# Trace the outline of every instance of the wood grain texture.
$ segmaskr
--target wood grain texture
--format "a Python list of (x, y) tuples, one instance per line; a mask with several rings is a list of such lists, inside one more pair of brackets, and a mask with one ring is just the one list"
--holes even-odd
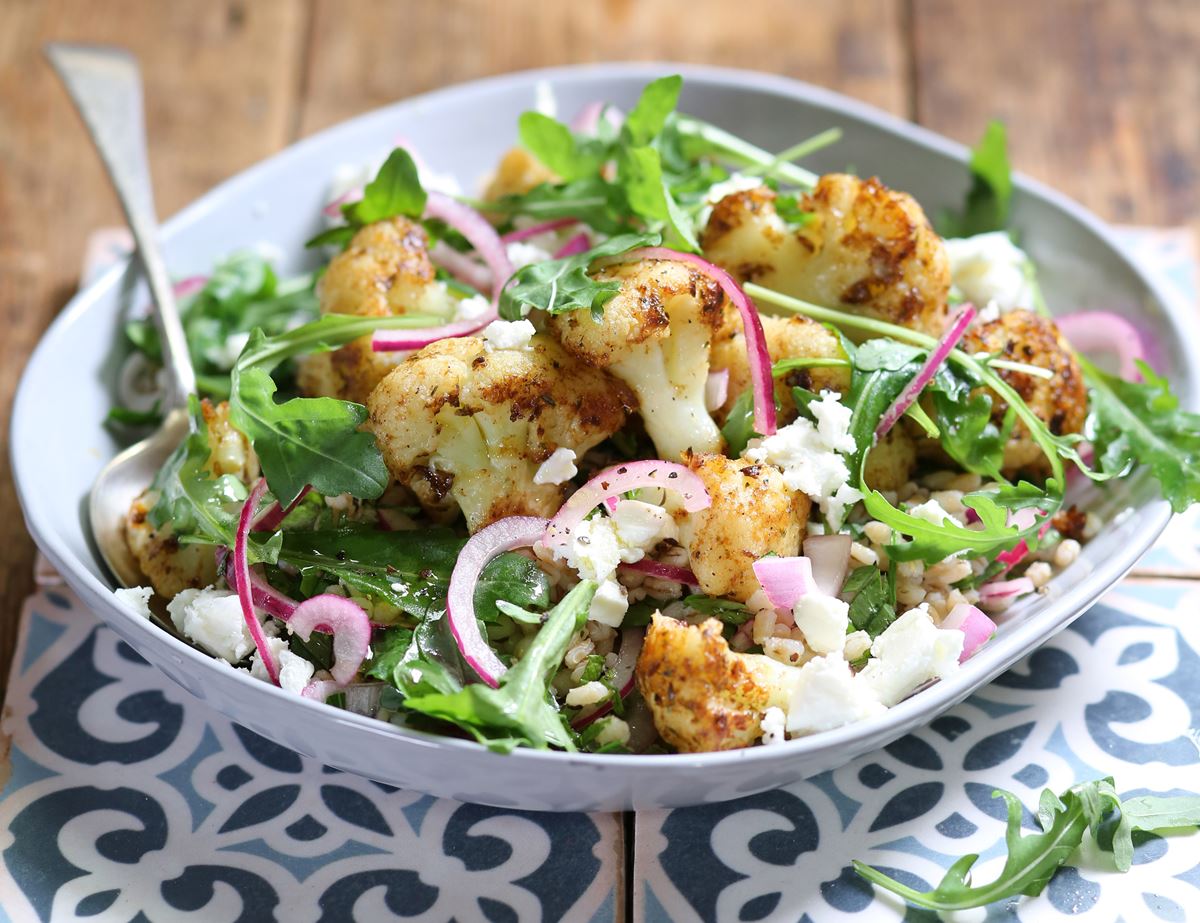
[(121, 223), (120, 211), (90, 143), (62, 88), (43, 59), (40, 47), (51, 40), (123, 44), (138, 55), (143, 71), (152, 163), (160, 214), (168, 215), (219, 181), (286, 144), (293, 127), (308, 6), (298, 0), (187, 3), (6, 0), (0, 4), (0, 266), (0, 314), (5, 335), (0, 338), (0, 549), (0, 690), (6, 683), (20, 604), (32, 589), (33, 546), (26, 532), (11, 481), (8, 444), (11, 401), (20, 372), (38, 337), (75, 290), (85, 240), (92, 229)]
[(498, 4), (489, 0), (408, 0), (402, 4), (363, 0), (316, 0), (300, 132), (306, 134), (364, 110), (452, 83), (525, 68), (615, 60), (672, 60), (757, 69), (800, 78), (852, 95), (901, 114), (908, 104), (900, 0), (819, 0), (802, 3), (767, 0), (610, 0), (576, 4), (547, 0)]
[(976, 141), (989, 117), (1006, 120), (1015, 167), (1052, 184), (1112, 221), (1164, 225), (1188, 224), (1200, 231), (1200, 6), (1193, 0), (1155, 0), (1133, 3), (1120, 0), (1007, 0), (1002, 4), (955, 0), (913, 0), (912, 15), (915, 118), (930, 128), (966, 142)]

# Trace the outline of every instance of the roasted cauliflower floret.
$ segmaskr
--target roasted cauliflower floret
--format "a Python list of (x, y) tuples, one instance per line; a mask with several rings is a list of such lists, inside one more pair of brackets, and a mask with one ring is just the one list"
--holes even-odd
[(559, 182), (559, 177), (526, 149), (515, 146), (503, 155), (485, 190), (485, 200), (495, 200), (506, 196), (523, 194), (543, 183)]
[[(448, 319), (455, 313), (456, 301), (435, 278), (435, 269), (428, 256), (428, 240), (421, 225), (402, 216), (367, 225), (356, 233), (347, 249), (333, 258), (318, 283), (317, 292), (322, 312), (366, 316), (425, 314)], [(373, 352), (370, 334), (337, 350), (305, 356), (299, 363), (298, 385), (303, 392), (312, 396), (328, 396), (363, 403), (377, 383), (399, 362), (399, 354)]]
[[(157, 493), (148, 489), (133, 502), (125, 520), (126, 541), (140, 568), (158, 595), (171, 598), (187, 587), (200, 588), (212, 584), (217, 576), (213, 549), (207, 545), (179, 543), (168, 522), (158, 529), (149, 522), (149, 513), (157, 501)], [(205, 399), (201, 405), (211, 452), (207, 467), (213, 477), (229, 475), (250, 484), (259, 477), (259, 462), (249, 442), (229, 421), (227, 402), (215, 406)]]
[(599, 321), (585, 308), (550, 316), (549, 325), (568, 352), (594, 367), (606, 369), (633, 389), (645, 427), (661, 458), (675, 462), (688, 449), (698, 452), (718, 451), (723, 440), (704, 403), (709, 351), (714, 332), (722, 324), (724, 296), (717, 284), (682, 262), (645, 259), (597, 272), (596, 279), (619, 281), (621, 289), (604, 307)]
[(824, 306), (844, 308), (938, 336), (945, 326), (951, 275), (943, 241), (933, 230), (919, 205), (907, 194), (891, 190), (874, 178), (865, 180), (844, 174), (827, 174), (799, 205), (813, 217), (800, 227), (790, 229), (775, 211), (775, 193), (764, 186), (726, 196), (713, 210), (701, 240), (705, 254), (743, 281), (751, 281)]
[(549, 517), (559, 508), (570, 485), (534, 484), (536, 469), (559, 447), (571, 448), (579, 457), (622, 427), (633, 399), (619, 382), (569, 356), (551, 337), (538, 334), (527, 348), (490, 349), (482, 338), (466, 337), (435, 342), (401, 362), (378, 386), (368, 399), (369, 421), (393, 478), (412, 489), (427, 512), (441, 519), (451, 518), (460, 507), (472, 532), (510, 514)]
[(788, 708), (799, 670), (761, 655), (741, 654), (731, 651), (723, 636), (721, 622), (711, 618), (698, 626), (694, 626), (654, 613), (634, 672), (639, 690), (650, 709), (656, 728), (663, 740), (681, 752), (690, 753), (735, 749), (753, 745), (762, 735), (762, 720), (768, 707)]
[(770, 553), (785, 556), (798, 555), (811, 504), (807, 496), (785, 486), (781, 472), (770, 464), (755, 463), (744, 459), (731, 459), (719, 454), (688, 454), (684, 461), (703, 481), (711, 499), (710, 507), (688, 514), (668, 494), (668, 503), (679, 525), (680, 540), (689, 550), (691, 568), (705, 593), (719, 597), (730, 596), (744, 601), (760, 587), (751, 567), (754, 561)]
[[(1053, 373), (1053, 377), (1047, 379), (1012, 370), (997, 370), (997, 374), (1016, 390), (1030, 408), (1055, 435), (1081, 432), (1087, 413), (1087, 388), (1080, 368), (1069, 345), (1052, 321), (1027, 310), (1016, 310), (968, 330), (960, 345), (961, 350), (971, 354), (982, 352), (998, 354), (1003, 358), (1040, 367)], [(1004, 452), (1003, 474), (1010, 475), (1024, 473), (1037, 476), (1049, 474), (1049, 464), (1023, 424), (1019, 420), (1014, 426)], [(1008, 405), (993, 395), (993, 422), (1001, 426)]]
[(917, 462), (917, 445), (902, 424), (898, 424), (886, 433), (882, 439), (878, 440), (867, 456), (863, 477), (869, 488), (880, 490), (898, 490), (910, 479)]

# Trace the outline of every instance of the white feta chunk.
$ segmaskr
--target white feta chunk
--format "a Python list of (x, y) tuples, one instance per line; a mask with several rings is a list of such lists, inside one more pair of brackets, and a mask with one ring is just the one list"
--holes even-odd
[(550, 252), (538, 246), (527, 241), (517, 241), (506, 244), (506, 249), (509, 260), (514, 271), (535, 263), (548, 261), (553, 258)]
[(534, 483), (540, 485), (562, 484), (574, 477), (578, 470), (575, 464), (576, 454), (572, 449), (561, 447), (553, 452), (539, 467), (534, 475)]
[(628, 609), (628, 598), (626, 588), (614, 579), (607, 579), (600, 584), (589, 608), (589, 620), (614, 628), (620, 628)]
[(244, 619), (236, 592), (209, 587), (202, 590), (184, 589), (168, 604), (167, 609), (177, 629), (209, 653), (231, 663), (236, 663), (244, 659), (254, 648), (254, 643)]
[(482, 336), (485, 341), (485, 346), (488, 350), (505, 349), (511, 350), (528, 349), (536, 331), (532, 323), (525, 319), (514, 321), (497, 320), (490, 323), (482, 332)]
[(899, 702), (921, 685), (932, 679), (946, 677), (958, 668), (964, 641), (963, 632), (951, 629), (938, 629), (924, 604), (906, 612), (889, 625), (874, 641), (871, 647), (872, 656), (857, 678), (870, 689), (882, 704), (889, 707)]
[(814, 733), (835, 728), (882, 713), (884, 709), (871, 690), (862, 685), (838, 652), (813, 659), (800, 668), (787, 713), (787, 731), (794, 736)]
[(809, 648), (820, 653), (826, 654), (843, 650), (848, 624), (848, 604), (837, 598), (820, 593), (808, 593), (796, 603), (793, 612), (796, 627), (802, 631)]
[(966, 238), (946, 239), (945, 246), (949, 259), (953, 285), (958, 288), (964, 299), (982, 307), (994, 304), (1001, 313), (1017, 308), (1032, 308), (1034, 304), (1033, 290), (1028, 277), (1029, 257), (1013, 243), (1007, 232), (995, 231)]
[(475, 320), (487, 314), (491, 307), (490, 301), (482, 295), (474, 295), (460, 300), (456, 306), (453, 320), (457, 322)]
[(947, 518), (956, 523), (955, 518), (947, 511), (941, 505), (936, 499), (930, 499), (920, 504), (912, 507), (907, 512), (912, 516), (935, 525), (942, 525)]
[(635, 550), (645, 552), (650, 551), (664, 538), (674, 537), (677, 533), (675, 520), (663, 507), (636, 500), (620, 500), (611, 516), (623, 549), (622, 559), (629, 563), (642, 558), (642, 554), (632, 558), (629, 554)]
[(772, 706), (767, 709), (761, 721), (762, 741), (764, 745), (783, 743), (786, 739), (786, 716), (782, 709)]
[(145, 618), (149, 619), (152, 615), (149, 605), (149, 601), (153, 594), (153, 589), (149, 587), (132, 587), (130, 588), (122, 588), (114, 590), (114, 596), (135, 613)]
[[(279, 666), (279, 677), (280, 687), (286, 691), (299, 695), (312, 679), (315, 669), (312, 663), (291, 652), (285, 639), (277, 637), (267, 637), (267, 645)], [(256, 650), (251, 662), (251, 675), (265, 682), (270, 682), (270, 678), (259, 654)]]
[(586, 579), (603, 580), (612, 575), (621, 561), (621, 550), (616, 531), (610, 519), (598, 515), (572, 526), (570, 539), (564, 546), (553, 546), (553, 557), (564, 561)]

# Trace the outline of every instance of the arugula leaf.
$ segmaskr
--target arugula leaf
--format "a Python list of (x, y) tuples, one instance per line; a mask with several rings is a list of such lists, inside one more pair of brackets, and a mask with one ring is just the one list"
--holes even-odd
[(427, 195), (420, 182), (416, 164), (407, 150), (397, 147), (390, 154), (374, 178), (367, 184), (359, 201), (345, 205), (342, 211), (350, 224), (358, 227), (402, 215), (417, 219), (424, 213)]
[(777, 214), (786, 224), (796, 227), (805, 227), (814, 217), (814, 213), (806, 211), (800, 206), (800, 197), (795, 194), (785, 193), (777, 196), (775, 202), (775, 209)]
[[(525, 613), (542, 612), (550, 606), (550, 579), (535, 562), (524, 556), (510, 553), (499, 556), (488, 564), (477, 584), (474, 596), (476, 617), (485, 623), (495, 623), (503, 613), (511, 616), (509, 606), (519, 608)], [(536, 621), (541, 622), (541, 615), (536, 615)], [(502, 609), (500, 603), (508, 604)]]
[(611, 145), (597, 139), (576, 137), (567, 126), (551, 117), (537, 111), (527, 111), (518, 118), (518, 129), (521, 143), (547, 167), (566, 181), (582, 179), (598, 174), (602, 165), (609, 155)]
[[(552, 745), (573, 752), (576, 748), (572, 733), (564, 721), (549, 689), (549, 683), (567, 649), (572, 636), (586, 620), (589, 605), (597, 587), (596, 582), (584, 580), (572, 589), (551, 611), (523, 657), (500, 678), (499, 688), (495, 689), (479, 682), (453, 691), (407, 687), (404, 705), (407, 709), (455, 724), (472, 734), (478, 741), (499, 752), (507, 752), (520, 744), (543, 750)], [(422, 680), (427, 681), (424, 662), (416, 661), (409, 665), (409, 677), (414, 667), (422, 672)]]
[(1132, 862), (1132, 831), (1153, 831), (1200, 825), (1200, 796), (1165, 797), (1149, 796), (1120, 801), (1110, 777), (1075, 784), (1059, 797), (1047, 788), (1041, 795), (1037, 815), (1042, 831), (1022, 836), (1023, 806), (1014, 794), (999, 789), (992, 796), (1003, 798), (1007, 804), (1006, 863), (994, 882), (975, 886), (968, 884), (969, 874), (979, 855), (965, 855), (952, 864), (937, 887), (922, 893), (855, 859), (853, 869), (866, 880), (896, 894), (913, 905), (938, 911), (952, 911), (985, 906), (1022, 895), (1038, 896), (1056, 872), (1080, 845), (1087, 830), (1095, 837), (1105, 816), (1115, 809), (1122, 815), (1113, 839), (1114, 862), (1120, 871), (1128, 871)]
[(659, 151), (649, 146), (622, 148), (618, 160), (618, 175), (631, 211), (652, 226), (662, 225), (671, 232), (672, 243), (694, 252), (699, 250), (693, 219), (677, 204), (664, 175)]
[(896, 604), (896, 568), (891, 568), (885, 573), (875, 566), (869, 565), (856, 568), (848, 577), (843, 587), (841, 596), (850, 597), (849, 618), (855, 630), (865, 630), (873, 639), (882, 633), (897, 617)]
[(391, 682), (393, 673), (397, 665), (403, 660), (411, 645), (414, 637), (414, 632), (410, 629), (402, 627), (390, 627), (375, 633), (371, 643), (371, 657), (366, 668), (363, 672), (366, 677)]
[(748, 388), (735, 399), (721, 431), (726, 443), (726, 454), (732, 458), (740, 458), (750, 440), (761, 437), (754, 429), (753, 392)]
[(733, 600), (712, 597), (702, 594), (690, 594), (683, 599), (684, 605), (703, 614), (714, 617), (726, 624), (733, 625), (741, 625), (754, 616), (744, 604)]
[(682, 85), (682, 77), (678, 75), (671, 75), (654, 80), (643, 89), (638, 101), (626, 117), (622, 130), (623, 137), (633, 146), (642, 146), (650, 144), (663, 130), (668, 117), (676, 108)]
[(939, 216), (938, 231), (944, 237), (967, 237), (990, 231), (1003, 230), (1007, 225), (1013, 186), (1007, 151), (1005, 125), (999, 121), (992, 121), (988, 125), (982, 138), (971, 154), (970, 165), (972, 179), (963, 210), (956, 213), (947, 210)]
[(231, 474), (214, 478), (208, 466), (212, 451), (199, 399), (192, 395), (189, 399), (190, 433), (172, 453), (157, 473), (151, 487), (158, 497), (148, 516), (149, 522), (158, 529), (170, 523), (174, 535), (180, 540), (233, 547), (239, 505), (244, 502), (248, 494), (246, 486)]
[(163, 419), (159, 401), (156, 401), (150, 410), (142, 411), (137, 411), (129, 408), (117, 406), (110, 408), (106, 418), (106, 423), (130, 427), (145, 427), (158, 425)]
[(1137, 362), (1144, 382), (1129, 382), (1102, 371), (1084, 357), (1078, 356), (1090, 389), (1089, 416), (1084, 433), (1094, 446), (1097, 467), (1110, 476), (1122, 476), (1138, 464), (1145, 464), (1159, 483), (1164, 497), (1177, 513), (1200, 500), (1200, 415), (1182, 410), (1166, 379), (1158, 375), (1144, 363)]
[(597, 175), (560, 184), (542, 183), (524, 194), (507, 196), (495, 201), (472, 203), (482, 210), (505, 215), (525, 215), (538, 220), (547, 221), (566, 217), (575, 218), (603, 233), (616, 234), (629, 230), (624, 195), (620, 187)]
[(659, 234), (626, 234), (612, 237), (585, 252), (561, 259), (531, 264), (517, 271), (501, 294), (499, 302), (499, 317), (513, 321), (524, 316), (526, 307), (557, 313), (588, 307), (595, 315), (620, 290), (620, 283), (616, 281), (595, 281), (588, 273), (589, 266), (600, 258), (618, 255), (637, 248), (658, 245), (661, 239)]
[(941, 445), (948, 455), (966, 470), (1000, 481), (1007, 480), (1001, 473), (1005, 447), (1016, 419), (1014, 408), (1009, 408), (1000, 427), (992, 421), (993, 399), (967, 371), (943, 365), (938, 371), (929, 389), (940, 434)]

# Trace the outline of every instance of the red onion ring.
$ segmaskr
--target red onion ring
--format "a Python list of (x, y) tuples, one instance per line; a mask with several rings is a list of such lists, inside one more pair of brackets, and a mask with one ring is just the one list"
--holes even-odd
[[(644, 642), (644, 633), (641, 628), (622, 628), (620, 644), (617, 654), (617, 659), (613, 669), (613, 684), (622, 699), (626, 698), (634, 688), (636, 663)], [(611, 699), (583, 711), (572, 720), (572, 727), (576, 730), (580, 730), (612, 711), (613, 703)]]
[(502, 519), (482, 529), (470, 538), (459, 554), (450, 579), (447, 601), (447, 619), (456, 643), (468, 665), (492, 688), (498, 687), (500, 678), (507, 670), (483, 637), (475, 615), (474, 592), (483, 569), (490, 561), (503, 552), (533, 545), (547, 529), (548, 521), (535, 517), (515, 516)]
[(578, 219), (566, 217), (540, 223), (524, 228), (510, 231), (500, 237), (500, 240), (507, 244), (523, 241), (538, 235), (555, 231), (579, 223)]
[(575, 255), (587, 251), (590, 246), (590, 239), (586, 233), (582, 232), (571, 238), (560, 248), (553, 255), (553, 259), (560, 259)]
[(254, 609), (247, 545), (252, 520), (259, 502), (267, 488), (267, 480), (260, 478), (250, 493), (242, 508), (236, 532), (232, 563), (236, 579), (236, 588), (244, 619), (272, 685), (279, 686), (279, 666), (268, 644)]
[[(1026, 539), (1021, 539), (1012, 549), (999, 553), (995, 559), (1006, 565), (1004, 573), (1006, 573), (1023, 560), (1031, 552)], [(1032, 527), (1038, 514), (1044, 515), (1043, 511), (1026, 507), (1009, 514), (1007, 525), (1016, 527), (1022, 530)], [(1040, 527), (1038, 533), (1038, 539), (1043, 537), (1051, 526), (1051, 522), (1048, 518)]]
[(1130, 321), (1114, 313), (1101, 311), (1090, 311), (1076, 313), (1054, 318), (1054, 323), (1074, 348), (1083, 353), (1101, 353), (1113, 355), (1119, 360), (1119, 376), (1130, 381), (1141, 381), (1141, 374), (1136, 364), (1137, 360), (1146, 361), (1145, 345), (1140, 332)]
[(487, 291), (491, 287), (492, 278), (490, 270), (467, 254), (459, 252), (442, 241), (438, 241), (430, 251), (430, 259), (438, 266), (444, 269), (456, 279), (474, 289), (481, 292)]
[(345, 687), (333, 680), (311, 680), (301, 692), (301, 697), (310, 698), (323, 703), (332, 695), (344, 691)]
[(354, 678), (368, 653), (372, 630), (370, 622), (364, 610), (350, 599), (335, 594), (327, 593), (309, 598), (297, 606), (288, 623), (290, 630), (304, 641), (308, 641), (313, 630), (318, 629), (332, 633), (334, 662), (330, 670), (334, 681), (344, 686)]
[(894, 426), (934, 377), (938, 368), (942, 365), (964, 335), (968, 326), (977, 314), (977, 310), (973, 304), (966, 303), (962, 307), (914, 379), (907, 385), (881, 418), (875, 432), (876, 440), (880, 439)]
[[(285, 622), (290, 619), (299, 603), (272, 587), (266, 579), (252, 567), (247, 569), (253, 604)], [(225, 576), (230, 588), (240, 592), (240, 584), (232, 556), (225, 560)]]
[(621, 563), (618, 568), (641, 573), (651, 577), (693, 587), (699, 587), (698, 579), (693, 571), (685, 567), (647, 558), (631, 563)]
[(602, 470), (572, 495), (548, 523), (541, 541), (548, 547), (565, 545), (570, 539), (571, 530), (582, 521), (594, 507), (612, 497), (642, 487), (660, 487), (669, 489), (681, 495), (685, 511), (693, 512), (706, 508), (712, 503), (703, 481), (694, 471), (680, 464), (651, 459), (624, 463)]
[(774, 383), (771, 371), (771, 360), (767, 349), (764, 330), (757, 311), (751, 300), (731, 276), (721, 268), (695, 254), (682, 252), (663, 247), (647, 247), (628, 252), (617, 258), (622, 262), (641, 259), (673, 260), (687, 263), (715, 282), (739, 311), (742, 321), (748, 355), (754, 401), (754, 428), (760, 435), (769, 436), (776, 432), (776, 413), (774, 399)]
[(994, 580), (979, 587), (980, 601), (1003, 599), (1031, 593), (1036, 589), (1031, 579), (1026, 576), (1003, 581)]
[(258, 516), (251, 527), (251, 531), (273, 531), (277, 529), (288, 515), (293, 511), (312, 489), (311, 485), (306, 485), (287, 507), (283, 507), (277, 502), (265, 512)]

